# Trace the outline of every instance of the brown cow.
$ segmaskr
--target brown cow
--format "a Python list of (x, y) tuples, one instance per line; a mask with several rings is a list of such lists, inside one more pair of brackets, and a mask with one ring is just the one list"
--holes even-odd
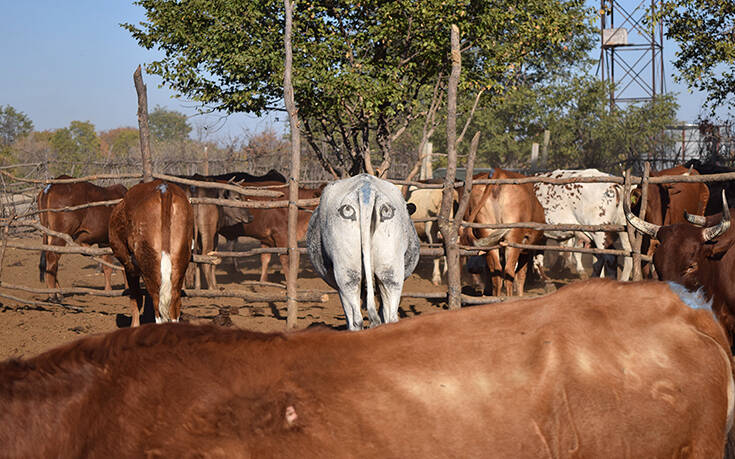
[(110, 219), (110, 244), (114, 254), (124, 266), (129, 289), (132, 318), (132, 326), (139, 326), (139, 311), (143, 303), (143, 294), (140, 288), (140, 277), (143, 277), (147, 291), (151, 296), (157, 323), (168, 321), (178, 321), (181, 308), (181, 288), (190, 258), (193, 235), (193, 211), (185, 192), (174, 184), (155, 179), (154, 181), (136, 185), (129, 190), (123, 199), (113, 210)]
[[(707, 185), (703, 183), (696, 183), (676, 182), (678, 183), (649, 184), (647, 203), (646, 221), (661, 226), (684, 222), (684, 212), (701, 216), (705, 211), (710, 194)], [(672, 168), (659, 171), (651, 171), (650, 176), (655, 177), (682, 175), (700, 175), (697, 171), (692, 168), (688, 169), (682, 166), (677, 166)], [(659, 241), (645, 238), (642, 248), (651, 257), (655, 251)], [(634, 190), (632, 194), (634, 200), (640, 199), (640, 190)], [(652, 275), (650, 267), (646, 266), (643, 273), (648, 276)]]
[[(229, 240), (235, 240), (241, 236), (248, 236), (259, 240), (262, 247), (274, 247), (285, 248), (288, 244), (288, 208), (250, 208), (253, 218), (251, 223), (234, 225), (220, 229), (220, 233)], [(312, 213), (314, 206), (306, 209), (299, 209), (297, 224), (297, 239), (300, 241), (304, 239)], [(267, 181), (242, 184), (247, 187), (270, 187), (275, 190), (282, 190), (287, 194), (289, 189), (284, 185), (278, 182)], [(261, 256), (261, 269), (260, 282), (266, 282), (268, 275), (267, 269), (272, 255), (264, 252)], [(322, 188), (313, 189), (305, 188), (299, 188), (299, 199), (319, 198)], [(282, 253), (279, 257), (284, 275), (287, 276), (288, 255)], [(249, 197), (248, 199), (263, 201), (281, 201), (285, 198), (255, 197)], [(277, 188), (279, 184), (283, 188)]]
[[(473, 186), (468, 205), (465, 220), (471, 223), (481, 223), (485, 224), (500, 223), (533, 222), (545, 223), (544, 211), (536, 196), (532, 183), (516, 185), (479, 185)], [(513, 286), (515, 281), (519, 295), (523, 295), (528, 266), (531, 262), (532, 255), (525, 250), (513, 247), (504, 247), (502, 255), (499, 249), (489, 250), (486, 255), (486, 261), (492, 283), (492, 295), (502, 295), (504, 285), (507, 296), (513, 295)], [(525, 228), (501, 229), (467, 228), (464, 232), (463, 240), (479, 246), (489, 246), (506, 243), (539, 244), (543, 239), (543, 232)], [(526, 176), (495, 167), (491, 179), (521, 178)], [(473, 180), (488, 179), (489, 173), (474, 175)], [(504, 259), (501, 263), (501, 254)]]
[[(41, 224), (51, 230), (69, 235), (76, 243), (88, 245), (97, 244), (104, 247), (108, 242), (108, 225), (113, 206), (96, 206), (87, 208), (63, 212), (43, 212), (39, 214)], [(118, 184), (107, 187), (101, 187), (89, 182), (80, 182), (76, 183), (54, 184), (46, 185), (37, 197), (38, 210), (54, 209), (122, 198), (127, 189), (122, 185)], [(39, 267), (41, 281), (45, 281), (48, 288), (60, 288), (57, 277), (58, 267), (61, 254), (47, 251), (41, 251)], [(66, 241), (61, 238), (44, 234), (42, 238), (42, 243), (58, 246), (66, 246)], [(105, 281), (105, 290), (111, 290), (111, 267), (103, 265)], [(63, 295), (56, 293), (49, 297), (50, 301), (61, 302)], [(112, 257), (107, 255), (103, 257), (107, 262), (112, 262)], [(66, 175), (61, 175), (56, 179), (71, 179)]]
[(642, 220), (626, 210), (626, 216), (633, 226), (644, 233), (659, 240), (660, 244), (653, 255), (653, 263), (661, 279), (679, 283), (692, 290), (703, 288), (708, 298), (712, 298), (714, 311), (727, 332), (731, 343), (735, 343), (735, 284), (732, 277), (735, 272), (735, 249), (731, 249), (735, 241), (735, 230), (729, 228), (734, 224), (723, 193), (722, 197), (724, 213), (698, 220), (705, 228), (685, 223), (662, 226), (656, 225)]
[(545, 297), (427, 315), (355, 333), (318, 330), (269, 334), (186, 324), (148, 325), (85, 338), (28, 360), (0, 362), (0, 446), (7, 457), (251, 457), (255, 458), (394, 457), (486, 457), (509, 458), (571, 457), (678, 457), (721, 458), (733, 411), (732, 363), (724, 333), (698, 295), (662, 282), (626, 283), (597, 279), (575, 283)]
[[(196, 249), (201, 254), (206, 254), (217, 249), (218, 232), (221, 228), (233, 226), (242, 223), (251, 223), (253, 214), (246, 208), (223, 206), (212, 204), (197, 204), (193, 206)], [(191, 197), (205, 198), (238, 199), (236, 194), (225, 190), (192, 186), (185, 189)], [(208, 289), (216, 289), (217, 287), (214, 264), (192, 264), (191, 268), (200, 268), (204, 275)], [(195, 176), (194, 179), (206, 181), (215, 181), (221, 183), (227, 183), (220, 180), (216, 180), (201, 176)], [(195, 288), (200, 288), (200, 277), (196, 276)], [(190, 274), (196, 274), (192, 269)]]

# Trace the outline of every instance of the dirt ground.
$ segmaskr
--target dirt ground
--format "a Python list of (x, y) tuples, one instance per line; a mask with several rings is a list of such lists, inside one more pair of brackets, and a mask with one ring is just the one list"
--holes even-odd
[[(105, 297), (85, 295), (66, 295), (62, 305), (36, 305), (0, 298), (0, 359), (29, 357), (85, 335), (111, 331), (131, 324), (127, 297)], [(286, 303), (248, 303), (238, 298), (184, 298), (182, 320), (197, 323), (212, 322), (260, 331), (284, 331), (286, 324)], [(2, 280), (12, 284), (41, 288), (46, 286), (39, 279), (38, 252), (7, 248), (1, 274)], [(86, 287), (103, 289), (104, 277), (93, 260), (83, 255), (62, 255), (59, 272), (59, 281), (62, 287)], [(245, 281), (255, 281), (259, 279), (260, 261), (258, 257), (242, 258), (237, 272), (227, 259), (216, 268), (217, 281), (223, 289), (237, 288), (266, 293), (279, 291), (276, 287), (254, 287), (240, 285)], [(298, 328), (304, 328), (316, 324), (342, 329), (346, 329), (344, 314), (337, 295), (330, 295), (327, 303), (299, 303)], [(404, 285), (405, 292), (446, 292), (446, 285), (435, 286), (430, 283), (432, 264), (430, 257), (422, 257), (417, 269)], [(435, 313), (447, 308), (446, 301), (403, 298), (398, 312), (402, 319), (422, 314)], [(331, 290), (313, 271), (307, 256), (302, 256), (298, 289)], [(284, 282), (277, 256), (273, 257), (269, 270), (269, 282)], [(0, 288), (0, 292), (17, 297), (43, 302), (47, 296)], [(526, 288), (528, 295), (539, 295), (545, 293), (545, 284), (531, 278)], [(558, 280), (557, 287), (575, 279), (574, 274), (553, 272), (551, 276)], [(123, 273), (115, 270), (112, 277), (113, 289), (123, 289)], [(241, 238), (235, 250), (242, 250), (258, 246), (253, 239)], [(142, 321), (152, 321), (152, 311)]]

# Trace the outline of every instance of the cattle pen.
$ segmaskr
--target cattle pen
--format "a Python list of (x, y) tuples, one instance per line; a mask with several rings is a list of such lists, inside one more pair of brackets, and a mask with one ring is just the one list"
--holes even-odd
[[(5, 281), (2, 276), (4, 254), (7, 248), (35, 251), (44, 250), (59, 253), (75, 253), (90, 256), (101, 263), (106, 263), (98, 257), (112, 253), (110, 249), (82, 246), (74, 242), (68, 235), (60, 234), (42, 226), (36, 219), (39, 211), (33, 208), (32, 199), (2, 199), (2, 245), (0, 249), (0, 286), (7, 292), (0, 292), (0, 297), (30, 304), (49, 305), (45, 302), (16, 296), (7, 291), (17, 291), (40, 295), (57, 293), (112, 297), (124, 295), (124, 290), (105, 291), (93, 288), (74, 287), (57, 289), (36, 288)], [(709, 175), (650, 177), (593, 177), (570, 179), (561, 179), (530, 177), (517, 179), (487, 180), (474, 181), (474, 185), (536, 183), (564, 184), (609, 182), (627, 185), (642, 184), (644, 192), (646, 183), (709, 182), (735, 179), (735, 172)], [(233, 185), (194, 181), (164, 174), (153, 173), (154, 177), (182, 184), (226, 189), (242, 194), (244, 199), (221, 199), (191, 198), (192, 204), (212, 204), (251, 208), (271, 208), (286, 207), (290, 202), (286, 199), (266, 202), (246, 200), (247, 196), (270, 196), (277, 199), (285, 194), (270, 188), (243, 188)], [(23, 194), (31, 197), (47, 184), (102, 180), (135, 180), (141, 178), (143, 174), (101, 174), (65, 180), (36, 179), (16, 176), (5, 170), (0, 170), (4, 180), (7, 196)], [(630, 225), (554, 225), (526, 222), (503, 224), (481, 224), (461, 222), (462, 226), (477, 228), (530, 228), (538, 230), (600, 231), (626, 231), (635, 234)], [(186, 297), (225, 298), (239, 298), (246, 302), (286, 302), (286, 293), (260, 293), (237, 289), (219, 290), (185, 289)], [(640, 234), (629, 251), (610, 249), (513, 244), (524, 249), (611, 255), (632, 257), (638, 265), (649, 258), (640, 252)], [(218, 251), (194, 255), (192, 262), (200, 264), (219, 264), (223, 257), (248, 257), (267, 253), (280, 255), (288, 253), (288, 248), (275, 247), (271, 248), (255, 248), (245, 251)], [(66, 246), (51, 246), (11, 240), (12, 235), (30, 231), (61, 237), (66, 242)], [(328, 295), (337, 293), (332, 290), (299, 290), (295, 299), (299, 302), (325, 302)], [(504, 301), (503, 297), (472, 296), (463, 294), (461, 298), (462, 304), (477, 304)], [(404, 291), (402, 296), (407, 298), (446, 299), (448, 294), (440, 292), (418, 292)], [(421, 256), (439, 256), (445, 254), (445, 248), (437, 244), (427, 245), (422, 243)], [(419, 188), (441, 188), (442, 184), (432, 184), (409, 180), (391, 180), (398, 186), (413, 186)], [(478, 254), (501, 246), (476, 247), (459, 245), (461, 255)], [(66, 211), (88, 206), (111, 206), (118, 200), (112, 200), (52, 211)], [(248, 281), (243, 285), (264, 285), (285, 290), (283, 284)], [(319, 199), (297, 200), (297, 206), (314, 206)], [(414, 222), (435, 221), (439, 218), (419, 219)], [(464, 182), (455, 182), (454, 187), (464, 186)], [(307, 252), (305, 248), (297, 248), (299, 254)], [(635, 271), (640, 279), (640, 267)]]

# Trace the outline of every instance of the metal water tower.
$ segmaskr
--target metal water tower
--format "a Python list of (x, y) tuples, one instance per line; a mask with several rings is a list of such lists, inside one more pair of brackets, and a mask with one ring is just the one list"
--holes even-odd
[(601, 20), (600, 36), (601, 40), (600, 74), (602, 80), (610, 82), (612, 87), (610, 91), (610, 105), (611, 111), (616, 105), (651, 101), (665, 92), (663, 58), (663, 26), (658, 22), (652, 29), (647, 29), (644, 22), (647, 3), (651, 12), (655, 12), (659, 3), (654, 0), (601, 0), (600, 16)]

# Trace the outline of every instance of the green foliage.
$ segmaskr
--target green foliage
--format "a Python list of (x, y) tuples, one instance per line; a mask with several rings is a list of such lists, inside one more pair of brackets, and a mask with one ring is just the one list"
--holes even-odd
[(100, 133), (101, 146), (101, 150), (104, 156), (108, 158), (126, 158), (132, 155), (140, 155), (140, 147), (139, 132), (137, 128), (124, 127), (114, 129)]
[(710, 107), (713, 113), (717, 106), (726, 106), (730, 109), (735, 108), (735, 56), (735, 2), (724, 0), (664, 0), (652, 21), (664, 20), (666, 24), (665, 37), (675, 40), (679, 44), (680, 48), (673, 63), (679, 74), (678, 78), (684, 80), (689, 87), (707, 93), (705, 105)]
[(157, 105), (156, 107), (149, 115), (149, 126), (152, 138), (156, 141), (185, 141), (188, 137), (192, 129), (188, 124), (186, 115), (176, 111), (166, 109)]
[(33, 129), (33, 124), (29, 117), (22, 112), (16, 110), (10, 105), (0, 106), (0, 160), (6, 162), (10, 157), (12, 153), (12, 145), (16, 140), (29, 134)]
[(58, 129), (51, 134), (49, 142), (56, 155), (56, 159), (60, 161), (59, 170), (64, 172), (69, 163), (83, 163), (96, 160), (98, 158), (100, 149), (100, 140), (95, 131), (94, 125), (90, 122), (72, 121), (68, 128)]
[[(463, 67), (462, 90), (472, 91), (487, 90), (489, 94), (501, 94), (518, 82), (519, 74), (531, 80), (544, 77), (550, 61), (572, 61), (579, 58), (578, 38), (591, 30), (583, 0), (502, 0), (490, 3), (484, 0), (401, 0), (397, 1), (365, 0), (358, 2), (319, 0), (297, 5), (294, 18), (294, 91), (306, 139), (320, 157), (343, 173), (355, 173), (365, 169), (364, 160), (373, 144), (384, 155), (390, 155), (391, 145), (405, 126), (426, 111), (435, 82), (445, 80), (449, 69), (449, 25), (458, 24), (462, 39)], [(148, 20), (137, 25), (122, 24), (144, 48), (159, 48), (166, 57), (147, 66), (149, 72), (160, 75), (167, 86), (209, 107), (232, 112), (252, 112), (258, 115), (281, 104), (283, 93), (283, 5), (279, 0), (227, 1), (213, 2), (199, 1), (139, 0)]]

